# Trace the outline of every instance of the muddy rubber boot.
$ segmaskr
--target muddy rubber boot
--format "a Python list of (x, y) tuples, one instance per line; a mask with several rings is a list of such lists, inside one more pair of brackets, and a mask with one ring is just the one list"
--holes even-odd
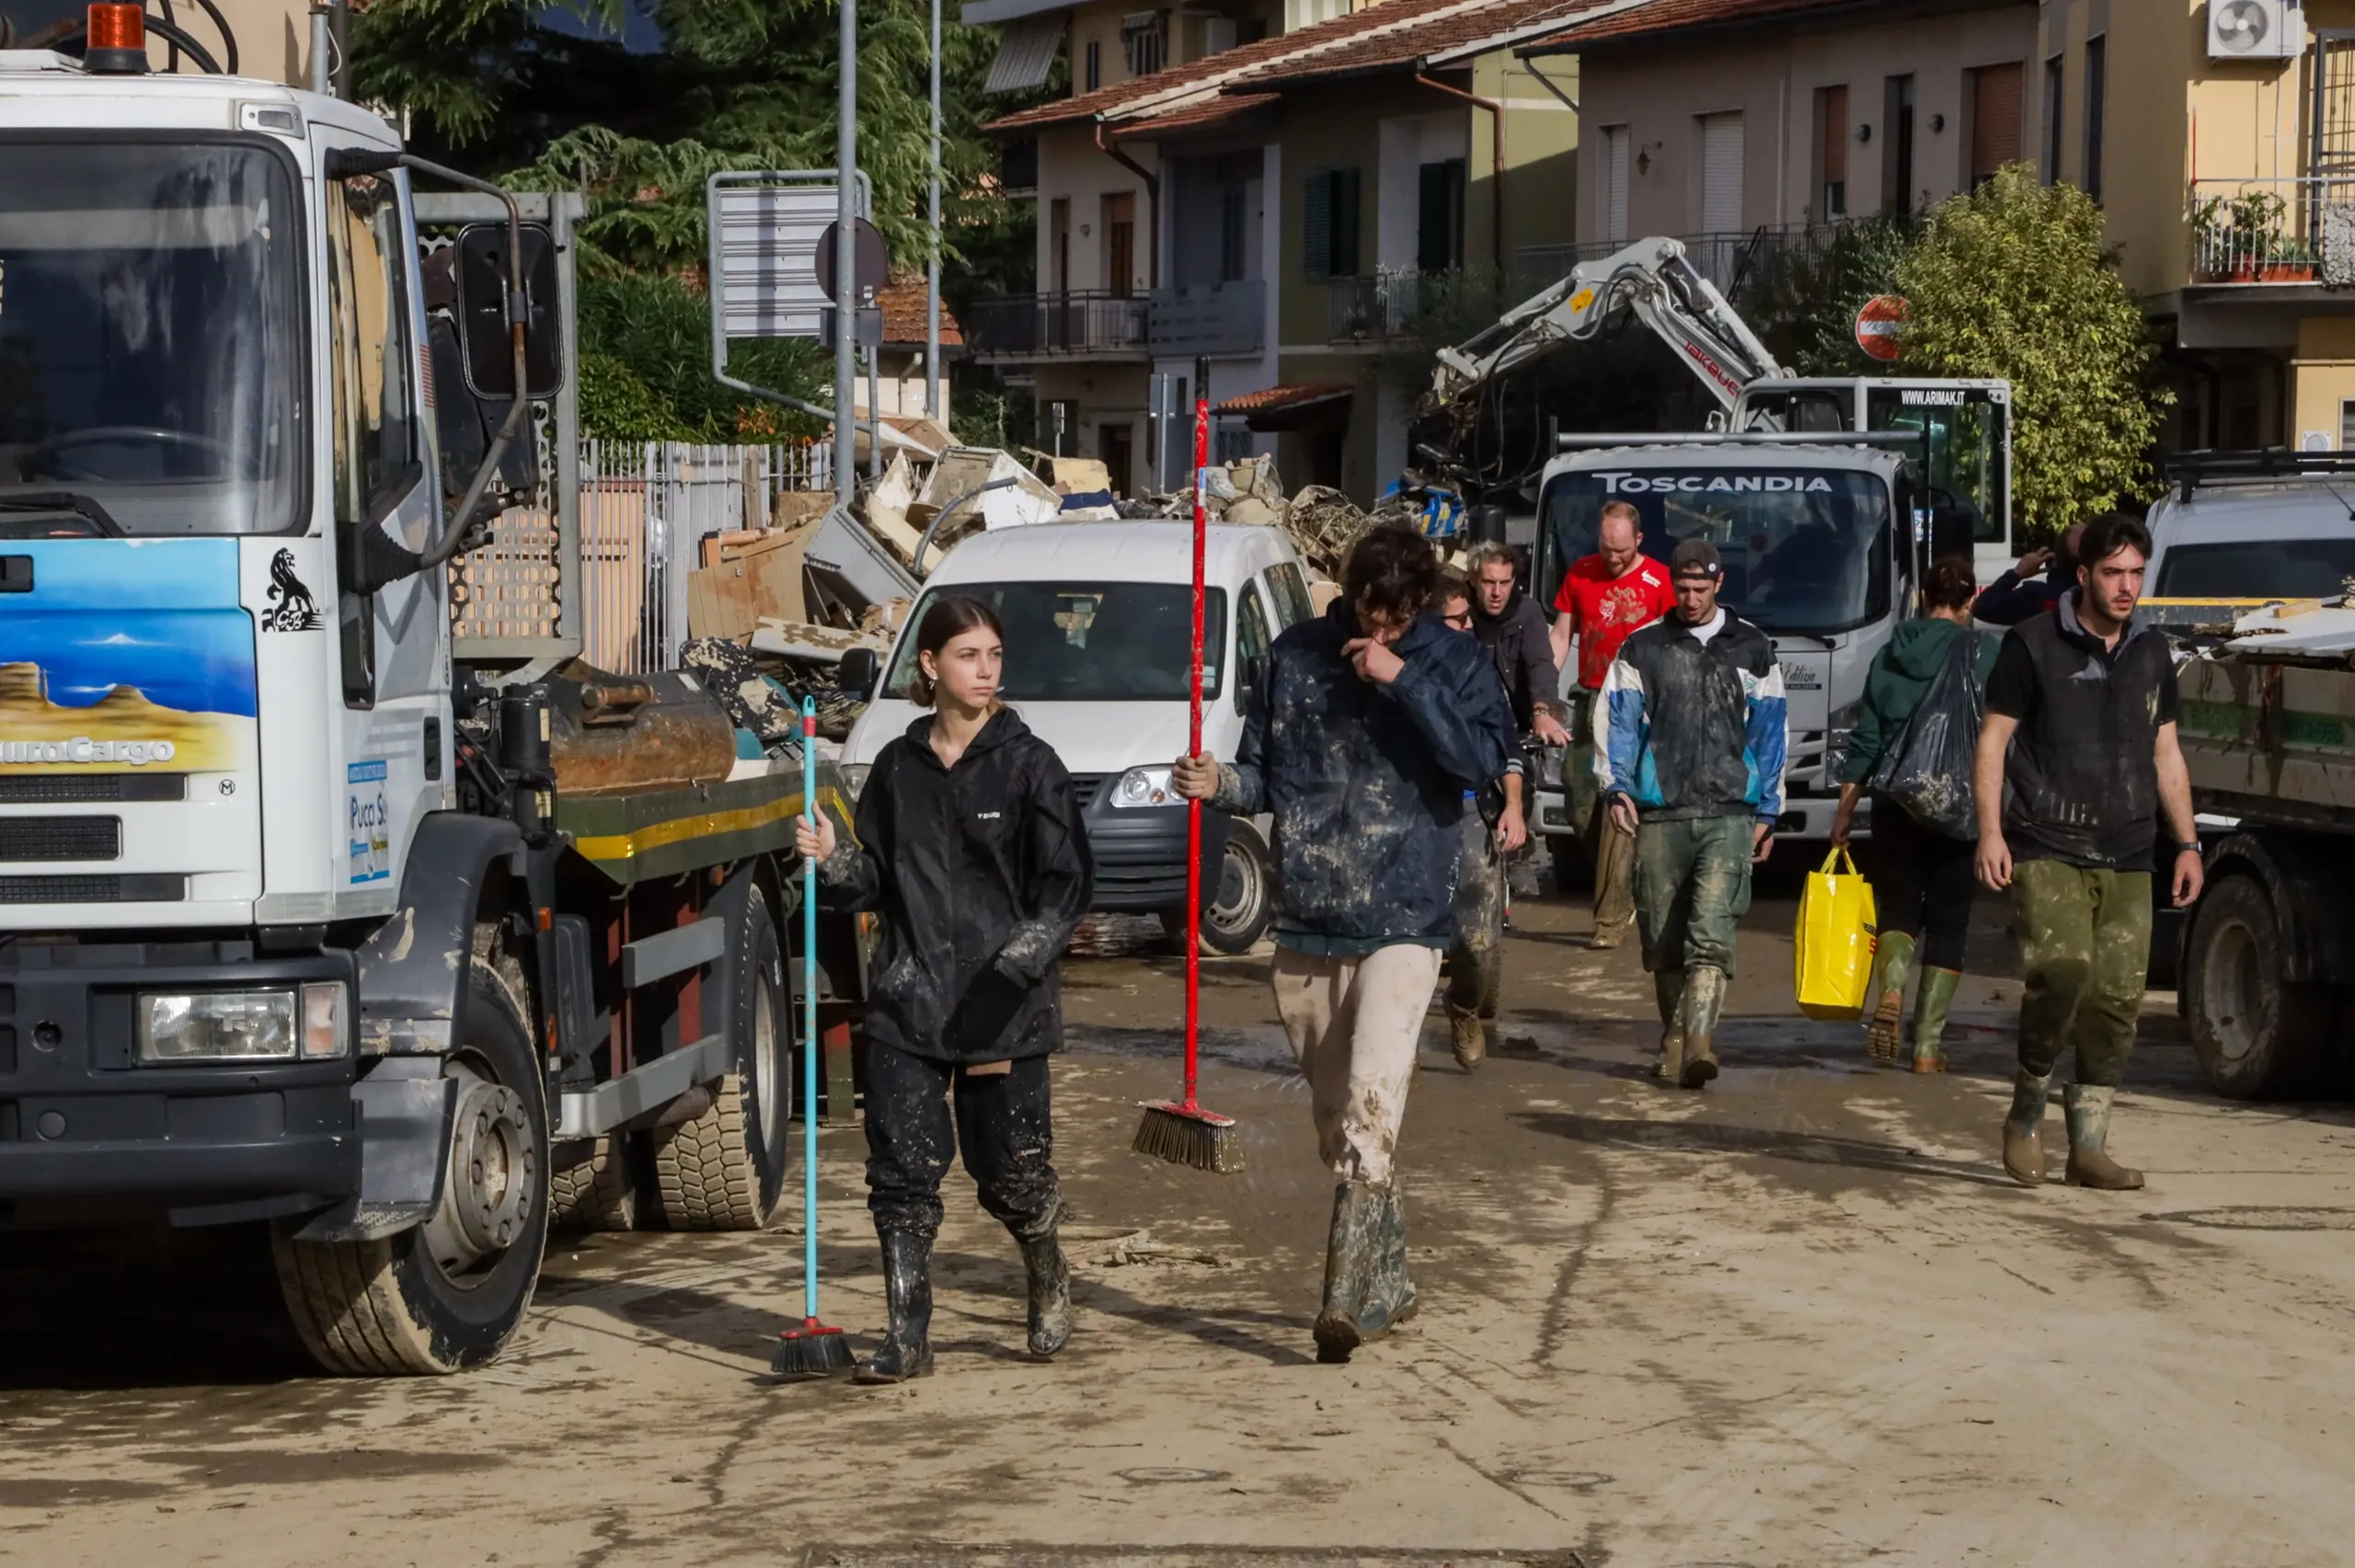
[(1402, 1195), (1395, 1178), (1385, 1196), (1382, 1227), (1383, 1250), (1377, 1290), (1385, 1309), (1387, 1327), (1395, 1327), (1413, 1317), (1419, 1310), (1419, 1296), (1407, 1270), (1406, 1225)]
[(1336, 1186), (1321, 1309), (1313, 1328), (1319, 1362), (1344, 1365), (1358, 1345), (1380, 1335), (1390, 1326), (1387, 1304), (1376, 1301), (1375, 1286), (1384, 1260), (1387, 1194), (1367, 1183), (1352, 1181)]
[(1450, 1001), (1446, 1008), (1451, 1025), (1453, 1053), (1459, 1065), (1468, 1073), (1477, 1067), (1487, 1055), (1486, 1027), (1476, 1009), (1464, 1009)]
[(1071, 1331), (1070, 1270), (1059, 1244), (1056, 1227), (1051, 1223), (1040, 1236), (1017, 1239), (1028, 1275), (1028, 1323), (1027, 1348), (1033, 1358), (1050, 1359), (1066, 1345)]
[(1661, 1059), (1655, 1066), (1655, 1075), (1662, 1083), (1676, 1084), (1681, 1079), (1684, 1056), (1685, 1036), (1682, 1021), (1682, 1003), (1686, 972), (1682, 969), (1661, 969), (1653, 973), (1657, 1004), (1662, 1023)]
[(928, 1271), (932, 1237), (896, 1231), (881, 1237), (889, 1324), (883, 1343), (855, 1372), (854, 1381), (863, 1384), (890, 1384), (930, 1374), (935, 1365), (928, 1336), (933, 1302)]
[(1867, 994), (1877, 1002), (1867, 1024), (1867, 1045), (1872, 1059), (1878, 1063), (1895, 1066), (1901, 1055), (1904, 995), (1914, 958), (1915, 940), (1910, 933), (1888, 931), (1878, 937), (1873, 975)]
[(1728, 981), (1723, 971), (1710, 967), (1697, 967), (1688, 969), (1682, 1013), (1684, 1059), (1677, 1082), (1687, 1090), (1699, 1090), (1718, 1076), (1719, 1067), (1713, 1051), (1713, 1037), (1724, 1000)]
[(2106, 1138), (2115, 1091), (2110, 1088), (2071, 1083), (2064, 1091), (2064, 1109), (2069, 1142), (2065, 1178), (2069, 1185), (2110, 1191), (2141, 1190), (2145, 1184), (2141, 1171), (2118, 1164), (2105, 1151)]
[(2040, 1130), (2050, 1090), (2051, 1075), (2035, 1076), (2019, 1070), (2016, 1072), (2013, 1102), (2002, 1128), (2003, 1162), (2005, 1171), (2016, 1182), (2031, 1186), (2043, 1184), (2045, 1166)]
[(1917, 1074), (1944, 1073), (1948, 1067), (1941, 1043), (1952, 1001), (1962, 975), (1957, 970), (1928, 967), (1921, 970), (1912, 1025), (1912, 1070)]

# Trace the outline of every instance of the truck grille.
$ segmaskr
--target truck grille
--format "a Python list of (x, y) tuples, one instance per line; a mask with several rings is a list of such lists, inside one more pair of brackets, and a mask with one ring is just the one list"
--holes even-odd
[(121, 819), (116, 817), (70, 816), (0, 818), (0, 862), (65, 862), (117, 859), (121, 855)]
[(186, 775), (140, 773), (107, 774), (0, 775), (0, 805), (178, 801), (185, 798)]
[(186, 899), (186, 877), (179, 876), (150, 875), (64, 875), (0, 876), (0, 904), (150, 902), (180, 901)]

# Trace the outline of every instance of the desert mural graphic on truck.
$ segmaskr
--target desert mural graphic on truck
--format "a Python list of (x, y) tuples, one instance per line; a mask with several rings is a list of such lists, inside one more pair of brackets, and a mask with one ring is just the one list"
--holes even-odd
[(252, 617), (237, 603), (237, 546), (234, 540), (0, 542), (0, 554), (31, 556), (31, 589), (0, 596), (0, 774), (151, 772), (181, 773), (245, 771), (255, 766), (257, 704)]

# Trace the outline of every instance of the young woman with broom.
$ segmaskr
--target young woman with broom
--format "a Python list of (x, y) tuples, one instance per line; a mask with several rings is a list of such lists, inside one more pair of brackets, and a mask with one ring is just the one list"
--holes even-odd
[(881, 921), (868, 1001), (866, 1119), (869, 1205), (882, 1249), (890, 1323), (884, 1343), (856, 1371), (860, 1382), (891, 1383), (931, 1372), (929, 1256), (943, 1214), (939, 1183), (959, 1149), (985, 1210), (1006, 1225), (1019, 1245), (1028, 1276), (1028, 1351), (1043, 1359), (1062, 1349), (1071, 1326), (1067, 1268), (1056, 1238), (1062, 1205), (1051, 1162), (1049, 1057), (1061, 1044), (1057, 962), (1091, 898), (1092, 862), (1070, 776), (1051, 749), (997, 699), (1004, 651), (998, 617), (980, 600), (949, 596), (933, 604), (917, 627), (912, 697), (934, 709), (880, 751), (855, 809), (856, 843), (843, 844), (825, 817), (798, 829), (798, 853), (818, 857), (830, 905), (877, 911)]

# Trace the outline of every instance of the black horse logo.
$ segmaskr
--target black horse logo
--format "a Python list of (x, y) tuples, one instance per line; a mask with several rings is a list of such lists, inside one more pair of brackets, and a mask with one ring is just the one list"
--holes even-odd
[(265, 595), (272, 607), (263, 615), (261, 623), (265, 630), (281, 632), (304, 632), (320, 629), (325, 624), (310, 591), (295, 575), (293, 552), (286, 547), (278, 551), (270, 567), (271, 585)]

